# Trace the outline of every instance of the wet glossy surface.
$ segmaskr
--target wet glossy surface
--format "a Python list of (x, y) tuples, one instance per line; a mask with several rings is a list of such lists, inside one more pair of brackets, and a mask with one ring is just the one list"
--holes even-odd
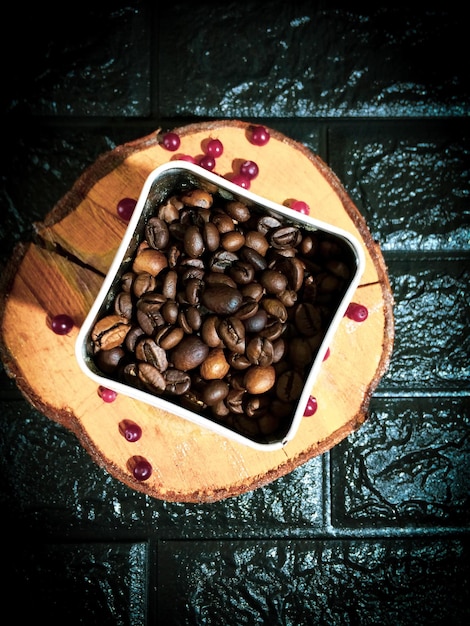
[[(193, 505), (155, 501), (122, 485), (90, 460), (73, 435), (30, 406), (3, 371), (0, 380), (0, 504), (8, 557), (4, 563), (8, 584), (22, 600), (12, 607), (19, 621), (43, 618), (51, 623), (124, 625), (169, 624), (374, 625), (463, 624), (468, 622), (470, 485), (468, 296), (470, 247), (469, 192), (470, 106), (466, 22), (460, 12), (436, 3), (420, 9), (350, 7), (340, 3), (285, 2), (230, 4), (221, 8), (203, 0), (198, 3), (180, 2), (158, 9), (151, 3), (115, 1), (112, 12), (98, 2), (77, 12), (71, 24), (67, 7), (56, 9), (59, 22), (67, 19), (67, 28), (57, 29), (43, 6), (33, 7), (30, 22), (19, 12), (10, 25), (18, 34), (7, 54), (11, 70), (2, 89), (2, 112), (9, 131), (2, 148), (0, 251), (3, 268), (17, 242), (32, 237), (34, 221), (41, 220), (101, 153), (160, 128), (170, 129), (200, 119), (232, 117), (260, 121), (304, 143), (331, 165), (364, 215), (387, 260), (395, 302), (396, 341), (391, 364), (374, 396), (368, 421), (344, 442), (266, 487), (213, 504)], [(14, 55), (24, 38), (30, 42), (31, 56)]]

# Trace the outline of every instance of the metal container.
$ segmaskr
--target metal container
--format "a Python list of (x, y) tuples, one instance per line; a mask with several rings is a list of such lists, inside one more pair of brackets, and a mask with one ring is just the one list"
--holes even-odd
[[(364, 254), (358, 242), (350, 233), (263, 198), (199, 166), (183, 161), (173, 161), (156, 168), (148, 177), (143, 187), (125, 234), (97, 297), (80, 330), (76, 343), (76, 357), (81, 370), (98, 384), (188, 420), (238, 442), (259, 450), (270, 451), (281, 448), (295, 436), (327, 349), (353, 295), (364, 269)], [(157, 208), (169, 198), (195, 188), (207, 190), (217, 199), (213, 206), (236, 200), (246, 205), (254, 217), (270, 216), (285, 226), (295, 226), (303, 233), (340, 250), (341, 262), (348, 267), (347, 277), (341, 280), (341, 288), (335, 295), (334, 307), (330, 308), (320, 337), (308, 366), (303, 368), (301, 390), (293, 402), (289, 402), (289, 413), (273, 421), (280, 423), (272, 432), (263, 427), (246, 428), (246, 424), (258, 418), (248, 416), (242, 392), (242, 407), (238, 414), (239, 418), (214, 416), (213, 410), (202, 401), (193, 384), (188, 393), (181, 396), (164, 391), (156, 393), (140, 383), (134, 385), (114, 374), (105, 374), (96, 364), (92, 332), (98, 320), (114, 311), (114, 299), (121, 290), (121, 277), (131, 270), (137, 250), (144, 240), (146, 224), (155, 213)], [(273, 400), (264, 411), (268, 422), (270, 412), (278, 404), (286, 405), (277, 399), (275, 391), (271, 391)], [(284, 369), (283, 358), (272, 367), (279, 373)], [(307, 258), (308, 272), (314, 272), (315, 260)], [(200, 303), (198, 308), (202, 316), (208, 312)], [(285, 343), (289, 343), (289, 328), (286, 324)], [(237, 376), (237, 372), (231, 370), (228, 380)], [(312, 289), (298, 291), (304, 297)], [(261, 405), (267, 396), (261, 392)], [(245, 426), (239, 426), (239, 419)]]

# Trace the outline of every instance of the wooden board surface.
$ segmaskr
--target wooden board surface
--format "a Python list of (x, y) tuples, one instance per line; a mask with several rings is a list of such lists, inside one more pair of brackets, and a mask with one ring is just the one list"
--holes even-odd
[[(163, 148), (159, 131), (107, 153), (88, 169), (41, 223), (35, 224), (36, 242), (18, 245), (2, 283), (0, 350), (6, 369), (28, 400), (44, 414), (72, 430), (95, 461), (124, 483), (155, 498), (186, 502), (210, 502), (252, 490), (290, 472), (309, 459), (331, 448), (365, 422), (369, 400), (389, 363), (393, 342), (393, 299), (383, 258), (363, 219), (333, 172), (315, 155), (300, 144), (269, 128), (271, 139), (265, 146), (254, 146), (248, 141), (249, 123), (225, 120), (176, 128), (182, 143), (175, 154)], [(121, 395), (112, 403), (106, 403), (98, 396), (96, 384), (81, 372), (75, 360), (74, 347), (76, 336), (110, 265), (127, 225), (116, 213), (116, 206), (123, 197), (137, 198), (149, 173), (157, 166), (183, 154), (201, 156), (203, 142), (210, 137), (221, 139), (225, 152), (217, 159), (216, 174), (230, 175), (238, 159), (255, 160), (260, 169), (249, 190), (281, 204), (291, 199), (303, 200), (311, 207), (310, 215), (351, 232), (362, 242), (367, 266), (353, 300), (368, 307), (368, 319), (360, 324), (344, 317), (312, 391), (319, 405), (315, 415), (304, 418), (294, 440), (278, 451), (259, 451), (229, 440), (177, 417)], [(134, 455), (146, 457), (154, 470), (147, 481), (136, 481), (127, 462)], [(59, 336), (50, 331), (49, 319), (60, 312), (71, 315), (76, 323), (69, 335)], [(133, 419), (144, 431), (140, 440), (131, 444), (122, 437), (117, 424), (124, 419)]]

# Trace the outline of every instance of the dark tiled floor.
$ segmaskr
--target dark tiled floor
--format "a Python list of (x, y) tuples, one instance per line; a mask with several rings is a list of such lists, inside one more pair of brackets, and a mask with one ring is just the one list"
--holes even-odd
[(2, 57), (6, 61), (1, 100), (5, 130), (2, 154), (0, 242), (3, 267), (17, 242), (31, 237), (33, 222), (42, 218), (101, 153), (160, 128), (168, 129), (211, 117), (259, 120), (305, 144), (330, 164), (363, 214), (385, 254), (395, 298), (396, 340), (391, 365), (375, 394), (367, 424), (332, 450), (264, 488), (216, 503), (200, 505), (156, 501), (127, 488), (96, 466), (71, 434), (30, 407), (4, 372), (0, 379), (0, 492), (5, 550), (4, 573), (21, 600), (12, 606), (22, 624), (32, 617), (52, 623), (129, 625), (164, 624), (376, 625), (461, 625), (469, 619), (469, 488), (470, 482), (468, 297), (470, 245), (469, 195), (470, 109), (466, 21), (461, 12), (441, 3), (422, 9), (313, 2), (175, 3), (163, 8), (147, 1), (115, 1), (48, 10), (43, 4), (27, 9), (10, 7), (5, 25), (14, 37)]

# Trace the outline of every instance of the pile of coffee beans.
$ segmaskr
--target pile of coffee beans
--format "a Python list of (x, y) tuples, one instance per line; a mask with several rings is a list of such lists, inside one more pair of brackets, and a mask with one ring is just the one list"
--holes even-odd
[(305, 380), (333, 315), (351, 277), (351, 253), (341, 240), (319, 230), (311, 230), (235, 199), (230, 199), (198, 187), (191, 187), (171, 194), (151, 212), (135, 254), (119, 278), (119, 287), (107, 313), (97, 321), (91, 333), (91, 347), (95, 364), (107, 376), (180, 404), (252, 439), (264, 442), (282, 437), (288, 430)]

